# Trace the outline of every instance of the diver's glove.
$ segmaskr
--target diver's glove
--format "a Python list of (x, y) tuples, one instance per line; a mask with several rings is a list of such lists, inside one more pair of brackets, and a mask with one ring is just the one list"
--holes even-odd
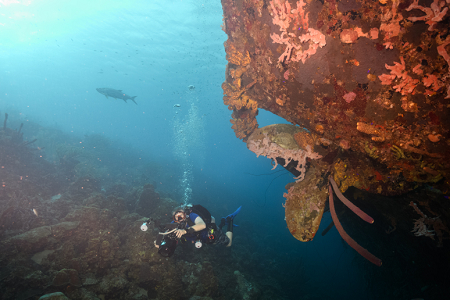
[(177, 229), (175, 232), (177, 238), (181, 238), (183, 235), (187, 233), (188, 232), (184, 229)]

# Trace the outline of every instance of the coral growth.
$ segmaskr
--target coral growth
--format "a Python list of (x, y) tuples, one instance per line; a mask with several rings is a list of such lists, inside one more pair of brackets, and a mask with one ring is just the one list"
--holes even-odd
[(232, 127), (237, 137), (244, 140), (258, 127), (256, 116), (258, 113), (258, 106), (256, 101), (252, 100), (246, 92), (255, 85), (256, 80), (248, 84), (244, 88), (242, 85), (242, 76), (246, 70), (245, 66), (247, 66), (251, 61), (248, 51), (238, 51), (236, 45), (229, 40), (225, 43), (225, 47), (227, 55), (227, 60), (238, 67), (229, 69), (229, 74), (232, 79), (232, 84), (224, 82), (222, 85), (224, 95), (223, 100), (225, 105), (227, 105), (229, 109), (234, 111), (231, 118)]
[(393, 48), (392, 43), (393, 38), (397, 37), (400, 33), (402, 29), (401, 30), (400, 22), (404, 19), (401, 13), (397, 14), (397, 11), (400, 0), (393, 0), (391, 9), (386, 9), (386, 11), (381, 17), (382, 22), (380, 26), (380, 31), (384, 32), (384, 37), (385, 45), (386, 49), (390, 48), (391, 49)]
[(258, 126), (256, 116), (258, 113), (257, 106), (257, 102), (251, 99), (245, 92), (253, 86), (257, 82), (254, 81), (246, 86), (247, 87), (240, 88), (240, 80), (239, 82), (239, 86), (235, 86), (227, 83), (223, 83), (222, 87), (224, 91), (224, 96), (223, 100), (230, 110), (234, 110), (231, 121), (232, 125), (232, 129), (234, 130), (237, 137), (246, 141), (246, 139)]
[(307, 146), (314, 147), (314, 143), (315, 144), (313, 136), (306, 131), (301, 131), (295, 134), (294, 133), (294, 138), (298, 146), (302, 149), (306, 149)]
[[(442, 247), (443, 236), (444, 232), (450, 233), (449, 229), (443, 223), (439, 216), (432, 218), (429, 217), (425, 214), (418, 208), (417, 204), (411, 201), (409, 205), (422, 217), (416, 220), (415, 219), (414, 227), (412, 231), (415, 236), (421, 236), (430, 237), (433, 241), (436, 234), (438, 238), (438, 247)], [(432, 227), (433, 230), (428, 228)]]
[(382, 142), (391, 137), (388, 133), (381, 129), (377, 129), (377, 127), (376, 126), (371, 124), (367, 124), (363, 122), (358, 122), (357, 125), (357, 130), (364, 133), (371, 135), (373, 135), (371, 140), (378, 142)]
[(358, 37), (364, 37), (375, 40), (378, 39), (379, 33), (379, 32), (378, 28), (371, 28), (368, 33), (363, 33), (362, 28), (358, 27), (355, 27), (354, 30), (357, 33)]
[(228, 40), (228, 41), (225, 42), (226, 58), (230, 63), (241, 66), (245, 66), (249, 64), (251, 60), (248, 51), (245, 51), (245, 55), (237, 50), (235, 45)]
[(432, 95), (440, 89), (443, 85), (440, 81), (439, 81), (437, 76), (432, 74), (426, 74), (422, 79), (422, 81), (425, 87), (431, 87), (431, 91), (427, 89), (425, 93), (427, 95)]
[(278, 166), (277, 158), (283, 158), (285, 161), (285, 167), (292, 161), (298, 161), (297, 166), (294, 168), (301, 173), (298, 177), (294, 178), (298, 181), (302, 181), (304, 179), (306, 170), (306, 158), (314, 159), (318, 159), (322, 157), (317, 153), (313, 152), (311, 146), (307, 145), (305, 150), (299, 149), (296, 150), (292, 149), (285, 149), (270, 140), (266, 133), (264, 136), (261, 140), (248, 140), (247, 145), (248, 149), (255, 153), (258, 157), (262, 155), (273, 160), (274, 164), (273, 170)]
[(355, 30), (351, 29), (344, 29), (340, 34), (340, 38), (341, 42), (346, 44), (355, 43), (358, 38), (358, 34)]
[[(281, 34), (272, 33), (270, 36), (274, 43), (284, 44), (287, 47), (285, 49), (277, 61), (287, 63), (290, 61), (298, 62), (299, 61), (305, 62), (307, 58), (316, 53), (318, 48), (326, 45), (325, 36), (319, 31), (312, 28), (308, 28), (308, 12), (305, 16), (305, 12), (303, 8), (306, 4), (301, 0), (297, 2), (297, 8), (292, 10), (289, 1), (273, 0), (270, 3), (273, 17), (272, 22), (280, 27)], [(307, 32), (298, 37), (298, 41), (296, 38), (297, 27)], [(306, 45), (302, 45), (307, 42), (309, 42), (308, 49), (304, 49)], [(292, 27), (293, 33), (288, 31)]]
[(414, 0), (414, 2), (405, 10), (410, 11), (414, 9), (418, 9), (425, 13), (425, 16), (415, 17), (408, 17), (408, 21), (409, 20), (413, 22), (420, 21), (425, 21), (429, 26), (428, 30), (433, 31), (436, 24), (441, 21), (448, 11), (448, 6), (442, 9), (445, 5), (445, 1), (436, 0), (431, 4), (429, 8), (418, 5), (419, 0)]
[(356, 94), (354, 92), (350, 92), (348, 93), (343, 96), (344, 100), (348, 103), (352, 102), (356, 97)]
[(294, 169), (301, 174), (296, 177), (297, 181), (301, 181), (305, 178), (306, 166), (306, 159), (318, 159), (323, 157), (314, 151), (311, 145), (306, 144), (305, 149), (301, 149), (296, 145), (298, 137), (294, 140), (295, 133), (282, 132), (284, 130), (298, 130), (298, 127), (284, 124), (277, 124), (268, 126), (258, 129), (258, 132), (255, 131), (251, 137), (247, 140), (247, 148), (258, 156), (262, 155), (273, 160), (274, 164), (273, 170), (278, 166), (277, 158), (280, 158), (284, 160), (284, 168), (292, 161), (298, 162)]
[[(450, 35), (443, 41), (441, 41), (441, 43), (437, 48), (438, 53), (442, 56), (447, 63), (448, 73), (448, 77), (450, 77), (450, 56), (446, 49), (444, 48), (449, 45), (450, 45)], [(447, 97), (446, 95), (445, 99), (450, 99), (450, 83), (447, 83)]]
[(246, 110), (244, 111), (237, 111), (233, 112), (232, 117), (233, 118), (229, 121), (233, 124), (231, 128), (233, 129), (237, 138), (242, 139), (246, 141), (249, 136), (258, 128), (258, 124), (256, 118), (257, 110)]
[(229, 106), (230, 110), (236, 109), (237, 110), (246, 109), (253, 110), (257, 110), (258, 107), (256, 101), (252, 100), (249, 96), (245, 94), (247, 88), (239, 89), (234, 86), (230, 85), (231, 84), (223, 83), (222, 87), (224, 91), (224, 104)]
[(385, 65), (387, 69), (391, 70), (390, 75), (384, 74), (380, 75), (379, 78), (383, 85), (389, 85), (397, 78), (399, 81), (397, 85), (393, 86), (395, 90), (403, 95), (413, 94), (415, 88), (420, 81), (418, 79), (414, 79), (410, 76), (409, 76), (405, 70), (406, 66), (405, 67), (405, 62), (402, 56), (400, 58), (401, 64), (395, 61), (393, 66)]
[(344, 139), (342, 139), (339, 141), (339, 145), (342, 149), (346, 150), (350, 149), (350, 142)]

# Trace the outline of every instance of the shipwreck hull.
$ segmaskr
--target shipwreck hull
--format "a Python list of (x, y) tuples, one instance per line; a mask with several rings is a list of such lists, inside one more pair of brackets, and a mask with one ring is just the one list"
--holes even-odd
[[(431, 11), (430, 6), (440, 4), (429, 0), (423, 7), (412, 1), (370, 2), (352, 0), (338, 1), (236, 0), (223, 0), (224, 20), (223, 28), (228, 36), (225, 46), (228, 63), (224, 85), (224, 103), (232, 112), (232, 125), (237, 137), (246, 141), (258, 126), (256, 119), (259, 109), (264, 109), (308, 130), (320, 138), (330, 141), (332, 147), (336, 147), (365, 156), (378, 166), (372, 170), (380, 183), (400, 179), (408, 183), (430, 183), (447, 193), (449, 187), (450, 151), (448, 110), (450, 106), (449, 76), (450, 47), (448, 3), (443, 2), (433, 16), (425, 13)], [(400, 184), (391, 194), (402, 193), (404, 185)], [(380, 193), (380, 187), (374, 184), (370, 192)]]

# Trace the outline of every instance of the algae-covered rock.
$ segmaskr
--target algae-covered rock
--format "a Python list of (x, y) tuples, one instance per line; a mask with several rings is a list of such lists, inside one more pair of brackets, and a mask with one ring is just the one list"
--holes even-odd
[(154, 186), (150, 184), (146, 184), (143, 188), (136, 205), (136, 211), (140, 213), (141, 215), (148, 216), (152, 213), (161, 205), (162, 201), (162, 200), (158, 192), (156, 192)]
[(53, 280), (52, 285), (57, 286), (67, 285), (69, 284), (78, 287), (82, 285), (78, 275), (77, 271), (73, 269), (63, 269), (56, 273)]
[(27, 253), (39, 251), (47, 245), (52, 234), (51, 227), (49, 226), (44, 226), (36, 228), (21, 234), (15, 236), (7, 240), (5, 244), (14, 245), (22, 251)]
[(126, 289), (129, 284), (129, 282), (124, 277), (122, 274), (109, 274), (103, 278), (99, 285), (99, 291), (106, 294), (109, 293)]
[(72, 196), (75, 201), (80, 201), (88, 197), (93, 193), (97, 192), (97, 193), (101, 191), (101, 186), (99, 180), (95, 178), (93, 178), (89, 176), (86, 176), (78, 178), (75, 182), (71, 184), (69, 188), (69, 192)]
[(237, 270), (233, 272), (236, 277), (236, 279), (238, 286), (239, 292), (242, 298), (242, 299), (249, 300), (254, 299), (258, 299), (260, 292), (256, 286), (255, 286), (245, 278), (243, 274)]
[(60, 239), (69, 236), (71, 233), (71, 231), (77, 228), (80, 222), (76, 221), (77, 222), (64, 222), (51, 226), (46, 226), (38, 227), (21, 234), (15, 236), (5, 241), (5, 243), (9, 248), (13, 246), (20, 248), (21, 251), (28, 253), (35, 253), (42, 250), (43, 248), (47, 248), (55, 242), (55, 239)]
[(63, 293), (59, 292), (55, 292), (56, 293), (47, 294), (42, 296), (37, 300), (69, 300)]
[(51, 227), (53, 236), (56, 238), (62, 238), (70, 235), (72, 230), (76, 229), (79, 226), (80, 222), (78, 221), (75, 221), (71, 222), (62, 222)]
[(31, 259), (38, 264), (41, 264), (43, 259), (47, 257), (47, 256), (55, 251), (56, 250), (44, 250), (42, 251), (37, 253), (33, 255)]

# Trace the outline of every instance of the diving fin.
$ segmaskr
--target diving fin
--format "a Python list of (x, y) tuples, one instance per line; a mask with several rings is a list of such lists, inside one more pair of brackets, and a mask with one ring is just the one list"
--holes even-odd
[(234, 218), (240, 211), (242, 206), (240, 206), (235, 212), (227, 216), (227, 217), (231, 217), (233, 220)]
[[(240, 212), (242, 206), (240, 206), (235, 212), (229, 215), (225, 218), (225, 225), (229, 224), (228, 223), (227, 219), (230, 218), (232, 219), (230, 220), (234, 220), (235, 216)], [(234, 227), (238, 227), (238, 225), (234, 224), (233, 225)]]

